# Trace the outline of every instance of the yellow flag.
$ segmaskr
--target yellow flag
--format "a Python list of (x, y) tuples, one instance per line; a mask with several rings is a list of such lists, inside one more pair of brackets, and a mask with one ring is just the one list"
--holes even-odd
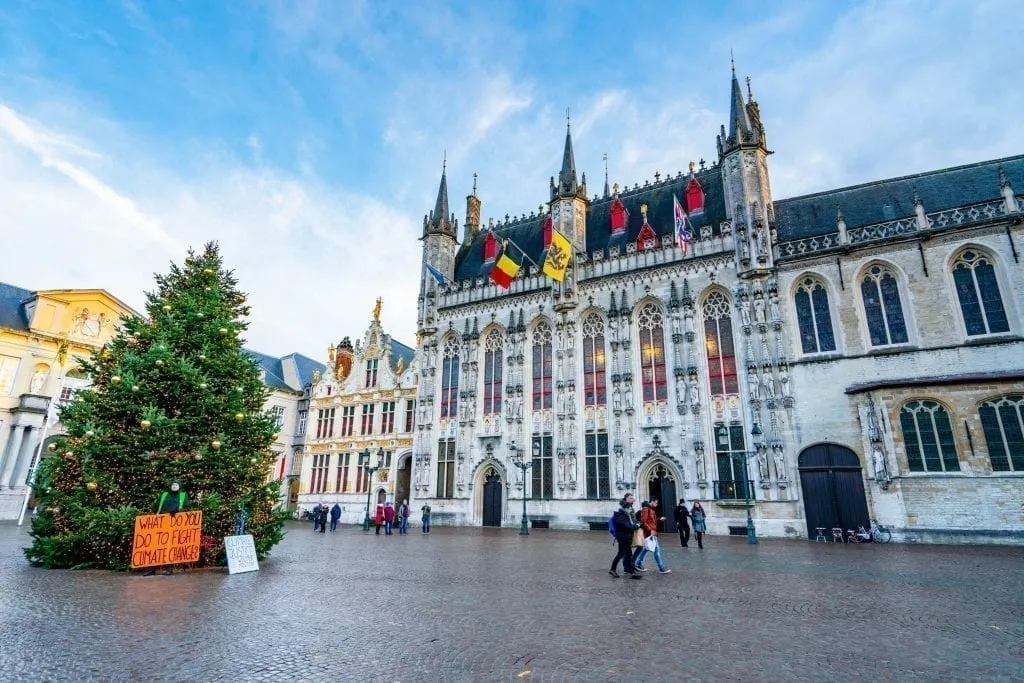
[(551, 237), (551, 242), (548, 247), (546, 257), (542, 268), (542, 272), (558, 282), (563, 282), (570, 258), (572, 247), (568, 239), (561, 234), (557, 229), (552, 228)]

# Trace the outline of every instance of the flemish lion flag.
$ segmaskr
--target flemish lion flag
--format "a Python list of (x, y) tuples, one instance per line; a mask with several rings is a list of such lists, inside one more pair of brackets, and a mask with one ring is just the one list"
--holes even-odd
[(551, 230), (551, 241), (548, 247), (546, 257), (542, 268), (542, 272), (558, 282), (563, 282), (572, 252), (572, 247), (568, 239), (556, 229)]
[(521, 268), (520, 264), (517, 263), (509, 256), (506, 241), (501, 255), (490, 272), (489, 277), (495, 284), (505, 289), (509, 287), (512, 280)]

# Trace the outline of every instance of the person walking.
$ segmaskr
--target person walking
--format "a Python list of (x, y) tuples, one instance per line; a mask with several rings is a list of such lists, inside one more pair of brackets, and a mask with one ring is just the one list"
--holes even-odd
[(328, 514), (329, 516), (329, 509), (325, 503), (321, 502), (318, 513), (319, 519), (319, 529), (320, 533), (326, 533)]
[(680, 499), (678, 504), (674, 510), (674, 519), (677, 526), (682, 548), (688, 547), (688, 543), (690, 536), (690, 528), (689, 524), (690, 518), (690, 513), (685, 504), (685, 499)]
[(620, 559), (623, 566), (623, 571), (634, 579), (642, 579), (642, 575), (636, 571), (633, 564), (631, 543), (635, 530), (639, 528), (639, 524), (632, 509), (635, 500), (632, 494), (627, 493), (620, 502), (620, 505), (612, 517), (612, 525), (617, 546), (617, 553), (613, 560), (609, 573), (613, 578), (620, 578), (617, 569)]
[(384, 523), (384, 504), (378, 503), (375, 509), (375, 515), (374, 519), (375, 529), (375, 535), (379, 535), (381, 527)]
[(428, 504), (424, 504), (421, 508), (421, 513), (422, 533), (427, 534), (430, 532), (431, 513), (431, 506)]
[(396, 515), (396, 511), (392, 502), (388, 501), (385, 506), (384, 511), (385, 535), (392, 535), (392, 532)]
[(700, 502), (696, 501), (692, 504), (691, 511), (691, 516), (693, 527), (693, 531), (698, 543), (698, 548), (703, 549), (702, 539), (706, 529), (706, 515)]
[(404, 499), (398, 511), (399, 519), (399, 532), (401, 536), (407, 534), (409, 511), (408, 499)]
[(336, 529), (339, 521), (342, 514), (342, 507), (336, 502), (330, 511), (330, 531), (333, 533)]
[(645, 572), (646, 570), (643, 566), (643, 562), (649, 552), (653, 552), (660, 573), (665, 574), (671, 573), (671, 570), (665, 567), (660, 547), (657, 528), (660, 521), (664, 521), (665, 517), (658, 517), (657, 510), (659, 502), (657, 498), (653, 498), (648, 502), (643, 503), (640, 523), (644, 536), (644, 544), (634, 553), (633, 562), (637, 571)]

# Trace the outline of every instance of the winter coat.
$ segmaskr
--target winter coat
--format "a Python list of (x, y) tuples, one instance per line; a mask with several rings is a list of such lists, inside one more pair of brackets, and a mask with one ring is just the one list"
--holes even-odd
[(383, 513), (385, 521), (389, 523), (393, 522), (395, 518), (395, 510), (393, 506), (388, 505), (384, 509)]
[(706, 524), (705, 522), (706, 516), (703, 510), (698, 509), (698, 510), (691, 511), (691, 516), (693, 523), (693, 531), (702, 533), (706, 532)]
[(633, 535), (634, 530), (639, 526), (624, 508), (620, 508), (614, 513), (613, 520), (616, 540), (620, 542), (629, 542)]
[(658, 517), (655, 508), (648, 506), (642, 508), (640, 522), (645, 538), (653, 535), (657, 536), (657, 531)]
[(674, 510), (674, 518), (677, 526), (689, 526), (689, 521), (690, 513), (686, 506), (680, 503)]
[(340, 505), (336, 504), (331, 508), (330, 516), (333, 521), (337, 521), (340, 517), (342, 513), (342, 509), (341, 509)]
[(399, 509), (399, 516), (403, 518), (409, 518), (409, 506), (406, 504), (402, 504)]
[(382, 525), (384, 521), (384, 514), (385, 514), (383, 505), (377, 505), (375, 512), (375, 525)]

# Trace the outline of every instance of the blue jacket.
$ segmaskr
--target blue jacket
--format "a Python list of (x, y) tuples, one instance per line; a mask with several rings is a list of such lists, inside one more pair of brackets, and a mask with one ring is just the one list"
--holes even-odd
[(613, 519), (616, 540), (621, 541), (630, 541), (635, 529), (639, 528), (639, 524), (632, 520), (627, 511), (620, 507), (614, 514)]

